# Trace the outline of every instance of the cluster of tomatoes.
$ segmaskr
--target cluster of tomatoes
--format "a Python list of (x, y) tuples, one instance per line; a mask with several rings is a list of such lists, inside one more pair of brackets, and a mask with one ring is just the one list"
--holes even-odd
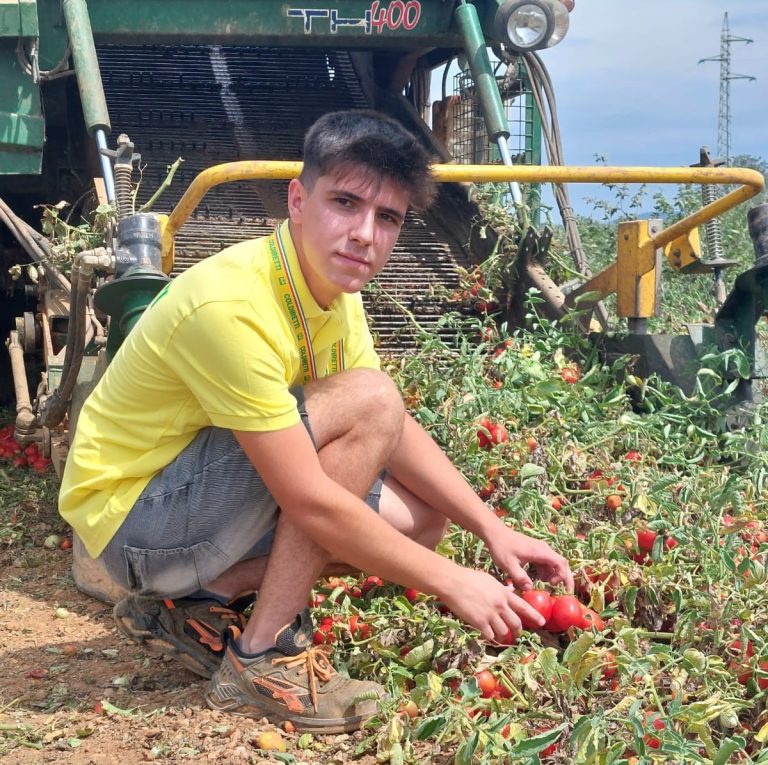
[[(546, 619), (543, 629), (557, 633), (563, 633), (573, 627), (584, 629), (596, 629), (601, 632), (604, 628), (604, 624), (600, 616), (592, 609), (585, 606), (574, 595), (551, 595), (547, 590), (533, 589), (522, 593), (521, 598)], [(523, 617), (521, 621), (524, 628), (530, 630), (537, 629), (538, 625), (531, 622)]]
[[(365, 622), (359, 614), (351, 614), (348, 619), (344, 616), (339, 614), (322, 616), (315, 631), (313, 640), (316, 645), (331, 645), (336, 642), (338, 633), (347, 630), (352, 639), (365, 640), (371, 636), (371, 625)], [(361, 598), (385, 584), (379, 576), (372, 575), (366, 577), (359, 582), (351, 584), (339, 577), (331, 577), (322, 583), (322, 587), (332, 593), (337, 590), (346, 594), (351, 598), (356, 599)], [(327, 595), (322, 592), (314, 592), (307, 605), (313, 608), (323, 607), (328, 599)], [(409, 600), (414, 601), (419, 595), (415, 589), (408, 589), (405, 593)]]
[(470, 272), (466, 273), (462, 281), (461, 288), (450, 295), (452, 301), (461, 303), (472, 308), (483, 316), (493, 313), (499, 309), (499, 305), (492, 290), (486, 286), (485, 278), (477, 268)]
[(508, 434), (505, 425), (501, 422), (494, 421), (488, 417), (483, 417), (478, 424), (477, 435), (478, 445), (483, 449), (489, 450), (508, 441)]
[(13, 424), (9, 424), (0, 428), (0, 459), (9, 460), (14, 468), (25, 469), (29, 468), (41, 473), (45, 471), (52, 462), (40, 453), (38, 445), (34, 443), (24, 447), (15, 440), (14, 434), (15, 428)]

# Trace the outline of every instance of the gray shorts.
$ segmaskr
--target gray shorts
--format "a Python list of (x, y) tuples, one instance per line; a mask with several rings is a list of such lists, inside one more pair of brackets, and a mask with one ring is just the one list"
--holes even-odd
[[(136, 594), (153, 598), (179, 598), (201, 590), (240, 560), (269, 555), (280, 510), (230, 430), (210, 427), (200, 431), (191, 443), (178, 457), (151, 480), (100, 557), (110, 575), (119, 585)], [(367, 504), (378, 513), (383, 474), (375, 482), (367, 498)], [(303, 423), (312, 437), (301, 388), (293, 391)]]

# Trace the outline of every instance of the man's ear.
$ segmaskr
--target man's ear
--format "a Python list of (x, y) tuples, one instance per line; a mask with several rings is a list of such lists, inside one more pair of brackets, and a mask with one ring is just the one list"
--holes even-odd
[(288, 212), (290, 220), (298, 225), (301, 221), (305, 197), (307, 192), (303, 184), (297, 177), (290, 181), (288, 189)]

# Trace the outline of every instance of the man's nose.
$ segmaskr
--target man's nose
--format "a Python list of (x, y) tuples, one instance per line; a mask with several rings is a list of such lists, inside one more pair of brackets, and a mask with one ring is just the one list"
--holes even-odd
[(376, 218), (375, 210), (361, 210), (359, 214), (355, 217), (350, 235), (352, 239), (363, 245), (369, 245), (373, 242)]

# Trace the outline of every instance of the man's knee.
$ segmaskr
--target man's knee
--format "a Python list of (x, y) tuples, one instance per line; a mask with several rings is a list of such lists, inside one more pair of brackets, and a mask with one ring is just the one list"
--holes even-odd
[(392, 380), (384, 373), (377, 370), (360, 368), (346, 371), (309, 384), (304, 389), (307, 410), (312, 428), (319, 446), (350, 431), (365, 429), (367, 436), (385, 440), (398, 439), (402, 429), (405, 413), (402, 397)]

